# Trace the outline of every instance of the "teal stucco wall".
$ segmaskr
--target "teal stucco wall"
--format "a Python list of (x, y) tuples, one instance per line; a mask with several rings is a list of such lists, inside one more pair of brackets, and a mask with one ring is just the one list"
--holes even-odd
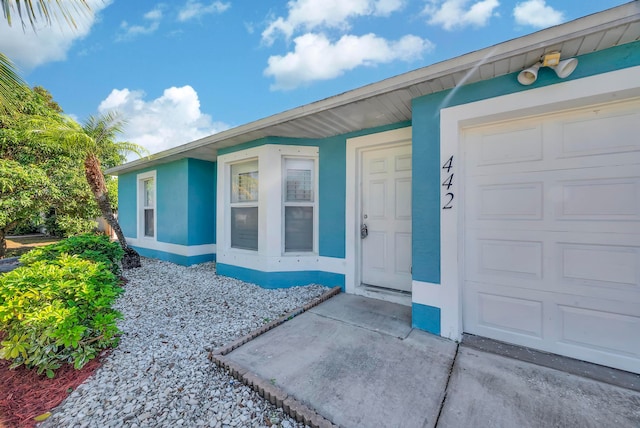
[(189, 159), (182, 159), (177, 161), (161, 165), (156, 168), (156, 187), (157, 199), (156, 203), (157, 215), (157, 223), (156, 228), (157, 240), (161, 242), (184, 245), (188, 245), (188, 176), (189, 172), (188, 169)]
[(217, 177), (217, 163), (194, 159), (189, 159), (188, 192), (188, 245), (194, 245), (211, 244), (216, 242), (216, 199)]
[(118, 222), (125, 236), (128, 237), (137, 238), (137, 233), (136, 229), (137, 225), (136, 212), (136, 196), (137, 192), (136, 187), (136, 176), (137, 172), (133, 173), (125, 174), (118, 176)]
[[(133, 172), (119, 176), (119, 221), (126, 237), (137, 238), (137, 174), (156, 170), (156, 203), (157, 217), (156, 232), (157, 242), (187, 246), (210, 244), (215, 244), (216, 163), (186, 158), (180, 160)], [(206, 254), (189, 257), (160, 250), (151, 242), (141, 246), (133, 246), (141, 255), (170, 261), (180, 264), (188, 265), (215, 259), (215, 254)]]
[(230, 153), (267, 144), (282, 144), (306, 146), (315, 146), (319, 148), (319, 224), (319, 255), (324, 257), (345, 258), (346, 251), (345, 246), (346, 184), (346, 141), (351, 138), (385, 131), (410, 126), (410, 122), (401, 122), (386, 126), (369, 129), (322, 139), (302, 139), (273, 137), (265, 138), (236, 146), (219, 150), (219, 155)]

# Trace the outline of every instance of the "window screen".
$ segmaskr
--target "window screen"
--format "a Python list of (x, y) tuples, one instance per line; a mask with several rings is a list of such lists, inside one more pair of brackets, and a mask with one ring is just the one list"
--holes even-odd
[(231, 177), (231, 247), (234, 248), (258, 251), (258, 213), (259, 183), (258, 160), (252, 160), (232, 165), (230, 171)]
[(143, 232), (145, 237), (155, 237), (155, 215), (154, 217), (155, 209), (155, 181), (153, 178), (143, 179), (142, 185), (143, 197), (142, 218), (143, 226), (142, 224)]
[(258, 167), (258, 160), (236, 164), (231, 166), (232, 184), (232, 192), (231, 201), (232, 203), (243, 202), (249, 202), (258, 201), (258, 186), (259, 182)]
[(286, 188), (285, 199), (287, 202), (306, 201), (313, 201), (313, 190), (312, 173), (311, 169), (286, 169)]
[(148, 237), (152, 237), (155, 235), (154, 218), (154, 209), (145, 208), (144, 211), (144, 235)]
[(285, 252), (313, 252), (313, 231), (314, 227), (313, 218), (313, 207), (303, 206), (285, 206)]
[(314, 225), (315, 197), (314, 193), (315, 177), (315, 160), (306, 158), (285, 158), (284, 163), (284, 198), (284, 252), (314, 252)]
[(231, 247), (235, 248), (251, 250), (258, 250), (258, 207), (231, 207)]

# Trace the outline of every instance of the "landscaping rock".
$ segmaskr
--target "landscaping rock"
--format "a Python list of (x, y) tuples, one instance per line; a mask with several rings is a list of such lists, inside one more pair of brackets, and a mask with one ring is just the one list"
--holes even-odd
[[(209, 350), (223, 346), (321, 295), (329, 289), (316, 285), (283, 289), (269, 290), (234, 279), (216, 275), (214, 263), (185, 267), (166, 262), (142, 258), (142, 268), (125, 271), (128, 282), (115, 307), (125, 316), (118, 324), (123, 333), (118, 347), (106, 357), (101, 368), (52, 412), (52, 416), (38, 426), (45, 427), (74, 426), (102, 427), (112, 425), (132, 427), (136, 424), (155, 427), (186, 426), (218, 426), (225, 425), (247, 427), (285, 426), (291, 428), (304, 426), (262, 398), (250, 388), (234, 379), (208, 359)], [(108, 397), (119, 398), (112, 401)]]

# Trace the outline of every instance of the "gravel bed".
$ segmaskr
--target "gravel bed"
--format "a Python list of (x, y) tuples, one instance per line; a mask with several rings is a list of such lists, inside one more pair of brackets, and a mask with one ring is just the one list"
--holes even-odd
[(129, 281), (115, 306), (125, 317), (118, 324), (123, 333), (118, 347), (107, 356), (101, 368), (66, 399), (40, 427), (175, 427), (220, 427), (227, 426), (250, 427), (304, 427), (210, 362), (207, 357), (209, 351), (234, 340), (289, 311), (301, 306), (329, 289), (316, 285), (274, 290), (269, 290), (237, 280), (216, 275), (214, 262), (185, 267), (166, 262), (143, 258), (143, 267), (125, 272)]

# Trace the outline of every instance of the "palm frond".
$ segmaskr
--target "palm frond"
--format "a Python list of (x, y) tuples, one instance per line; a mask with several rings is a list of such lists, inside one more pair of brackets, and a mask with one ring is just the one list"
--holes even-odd
[(90, 116), (83, 124), (83, 129), (96, 140), (97, 144), (103, 141), (113, 141), (117, 135), (122, 133), (125, 123), (118, 112), (114, 111), (110, 111), (103, 114)]
[(41, 139), (44, 143), (63, 147), (73, 153), (82, 154), (93, 150), (95, 144), (93, 140), (76, 121), (69, 117), (60, 114), (58, 118), (38, 117), (28, 119), (21, 124), (23, 129), (26, 129), (26, 133)]
[(86, 0), (56, 0), (53, 2), (50, 0), (20, 0), (1, 0), (2, 8), (4, 16), (10, 26), (12, 25), (12, 10), (16, 10), (24, 29), (27, 19), (32, 27), (35, 31), (37, 22), (43, 20), (49, 25), (54, 21), (62, 19), (72, 28), (77, 28), (77, 24), (74, 17), (93, 13), (90, 6)]
[(150, 152), (144, 147), (134, 143), (128, 142), (117, 142), (116, 145), (119, 153), (125, 155), (129, 153), (134, 153), (141, 158), (150, 156)]
[(16, 111), (20, 104), (21, 94), (22, 93), (29, 90), (25, 83), (19, 75), (14, 65), (4, 54), (0, 53), (0, 113), (10, 113)]
[(114, 148), (121, 154), (126, 157), (127, 153), (133, 153), (141, 157), (147, 156), (148, 152), (144, 147), (130, 142), (116, 142), (118, 135), (122, 133), (126, 124), (120, 113), (114, 110), (95, 116), (91, 116), (84, 122), (83, 127), (84, 131), (94, 139), (96, 153), (100, 153), (110, 148)]

